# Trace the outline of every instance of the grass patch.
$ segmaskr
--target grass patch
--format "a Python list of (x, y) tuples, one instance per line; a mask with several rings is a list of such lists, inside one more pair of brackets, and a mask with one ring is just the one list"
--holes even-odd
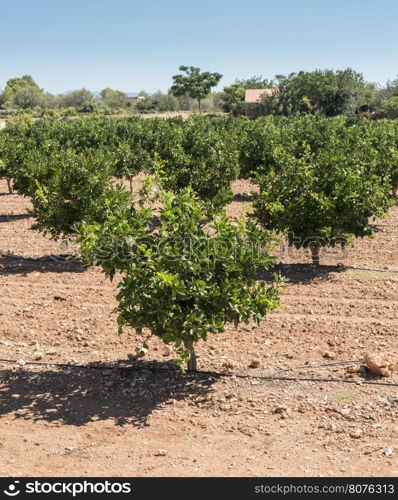
[(354, 393), (348, 392), (338, 392), (334, 393), (328, 394), (328, 398), (333, 402), (338, 403), (343, 403), (354, 399), (355, 396)]
[(382, 272), (378, 271), (378, 272), (374, 271), (360, 270), (354, 269), (350, 269), (346, 271), (346, 273), (362, 280), (373, 280), (384, 279), (390, 276), (391, 274), (390, 272), (386, 271), (387, 272), (382, 271)]

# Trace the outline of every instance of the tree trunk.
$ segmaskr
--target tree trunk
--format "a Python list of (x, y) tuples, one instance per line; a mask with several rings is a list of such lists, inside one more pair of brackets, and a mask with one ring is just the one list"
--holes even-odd
[(8, 178), (6, 178), (8, 189), (10, 194), (14, 193), (13, 192), (11, 184), (11, 180)]
[(199, 113), (203, 112), (201, 110), (201, 101), (202, 100), (198, 99)]
[(197, 361), (196, 354), (194, 350), (194, 348), (193, 341), (184, 341), (184, 346), (190, 353), (190, 358), (187, 364), (187, 369), (191, 371), (196, 371), (197, 369)]
[(319, 264), (319, 260), (320, 246), (318, 245), (312, 245), (310, 246), (312, 261), (313, 265), (318, 266)]
[(129, 176), (130, 194), (131, 193), (133, 192), (133, 180), (132, 176)]

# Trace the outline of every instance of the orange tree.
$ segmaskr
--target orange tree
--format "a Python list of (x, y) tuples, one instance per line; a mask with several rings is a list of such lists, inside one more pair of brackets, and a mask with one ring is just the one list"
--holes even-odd
[(327, 148), (313, 152), (309, 149), (298, 158), (282, 147), (273, 151), (273, 167), (266, 172), (258, 175), (256, 179), (260, 192), (253, 194), (253, 217), (267, 229), (271, 229), (286, 233), (289, 244), (299, 248), (310, 248), (314, 265), (319, 263), (319, 254), (321, 247), (350, 244), (357, 237), (372, 236), (374, 229), (369, 218), (384, 215), (392, 203), (390, 178), (384, 179), (377, 173), (382, 159), (380, 154), (367, 143), (363, 149), (359, 148), (354, 140), (351, 145), (347, 138), (341, 143), (337, 140), (330, 141)]
[[(237, 325), (252, 318), (258, 323), (261, 318), (278, 307), (279, 295), (277, 282), (268, 285), (254, 281), (258, 267), (268, 268), (274, 261), (269, 252), (273, 242), (271, 235), (244, 219), (234, 222), (228, 219), (223, 209), (208, 215), (205, 205), (189, 187), (176, 194), (159, 189), (155, 192), (143, 189), (138, 207), (110, 211), (106, 220), (101, 223), (84, 222), (79, 225), (78, 239), (81, 245), (81, 254), (86, 262), (100, 266), (108, 277), (121, 276), (117, 297), (118, 322), (120, 329), (131, 327), (140, 333), (144, 328), (168, 344), (175, 344), (177, 351), (177, 362), (187, 361), (189, 369), (196, 370), (195, 343), (201, 339), (206, 341), (209, 334), (223, 332), (228, 321)], [(151, 206), (158, 206), (156, 211)]]
[[(76, 224), (84, 220), (96, 221), (100, 223), (105, 220), (107, 212), (115, 206), (128, 206), (130, 202), (130, 194), (122, 188), (113, 186), (112, 175), (114, 163), (113, 156), (101, 150), (84, 154), (79, 154), (68, 150), (45, 160), (37, 161), (32, 165), (31, 180), (36, 189), (30, 195), (33, 208), (30, 212), (35, 219), (33, 228), (49, 234), (54, 238), (74, 234)], [(39, 168), (41, 175), (36, 175)]]
[(7, 182), (8, 189), (10, 194), (13, 192), (11, 182), (11, 178), (12, 176), (10, 168), (8, 166), (6, 159), (6, 136), (0, 132), (0, 179), (5, 178)]
[(163, 142), (157, 149), (158, 155), (163, 164), (164, 176), (163, 181), (167, 189), (177, 193), (187, 187), (191, 187), (200, 199), (210, 202), (215, 205), (223, 205), (232, 199), (231, 183), (239, 177), (239, 158), (236, 146), (236, 136), (232, 135), (227, 125), (228, 121), (214, 121), (206, 117), (198, 116), (185, 121), (180, 127), (170, 127), (167, 134), (163, 135)]

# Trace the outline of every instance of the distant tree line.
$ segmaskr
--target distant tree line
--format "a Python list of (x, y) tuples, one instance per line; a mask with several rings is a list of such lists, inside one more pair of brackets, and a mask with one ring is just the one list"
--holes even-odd
[[(371, 118), (398, 118), (398, 78), (389, 81), (383, 86), (379, 86), (364, 79), (363, 75), (349, 68), (335, 71), (329, 70), (302, 71), (286, 75), (277, 75), (271, 80), (256, 75), (246, 79), (239, 79), (217, 92), (213, 90), (218, 84), (223, 76), (219, 73), (201, 72), (200, 68), (189, 66), (180, 66), (180, 74), (173, 76), (173, 84), (166, 93), (160, 91), (150, 94), (141, 90), (138, 99), (133, 99), (122, 91), (106, 87), (97, 96), (85, 88), (55, 96), (41, 88), (29, 74), (9, 79), (0, 95), (0, 113), (14, 113), (20, 110), (32, 110), (40, 115), (88, 113), (93, 112), (108, 114), (131, 112), (147, 113), (176, 111), (225, 112), (235, 115), (243, 115), (255, 108), (257, 115), (271, 115), (288, 116), (296, 114), (309, 114), (329, 117), (341, 115), (349, 116), (354, 114), (361, 113)], [(259, 103), (245, 103), (245, 92), (249, 89), (267, 89), (273, 90), (263, 95)]]
[[(317, 115), (328, 117), (343, 115), (349, 116), (359, 112), (375, 118), (398, 118), (398, 78), (390, 81), (383, 87), (379, 87), (375, 84), (365, 81), (362, 74), (348, 68), (344, 70), (317, 70), (309, 72), (302, 71), (286, 75), (276, 75), (273, 80), (268, 80), (261, 77), (255, 76), (245, 80), (236, 80), (234, 84), (225, 87), (221, 97), (224, 104), (223, 109), (233, 114), (244, 114), (250, 106), (258, 106), (261, 115), (275, 115), (288, 116), (299, 113)], [(268, 88), (272, 89), (272, 95), (264, 94), (259, 104), (244, 103), (245, 90), (250, 89), (263, 89)]]

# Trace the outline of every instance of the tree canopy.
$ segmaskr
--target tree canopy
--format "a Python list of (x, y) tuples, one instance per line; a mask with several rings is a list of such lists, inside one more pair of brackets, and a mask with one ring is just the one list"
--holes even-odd
[(277, 95), (274, 101), (273, 111), (277, 114), (289, 115), (293, 113), (304, 112), (313, 114), (319, 113), (327, 117), (350, 114), (356, 111), (359, 107), (368, 103), (372, 100), (374, 93), (373, 87), (364, 81), (363, 75), (348, 68), (344, 70), (317, 70), (309, 72), (302, 71), (285, 76), (280, 74), (276, 76)]
[(186, 74), (173, 75), (173, 84), (171, 88), (172, 94), (176, 96), (188, 95), (198, 101), (199, 111), (201, 111), (201, 101), (208, 96), (212, 88), (218, 84), (222, 77), (221, 73), (201, 72), (200, 68), (192, 66), (186, 66), (182, 65), (178, 69)]

